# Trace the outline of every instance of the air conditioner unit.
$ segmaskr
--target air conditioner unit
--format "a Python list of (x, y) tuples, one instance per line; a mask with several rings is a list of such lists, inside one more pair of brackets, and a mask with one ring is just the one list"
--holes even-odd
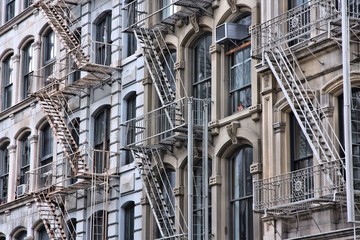
[(248, 28), (249, 26), (237, 23), (225, 22), (224, 24), (220, 25), (216, 28), (216, 43), (221, 44), (225, 44), (234, 43), (243, 40), (249, 36), (249, 32)]
[(27, 184), (20, 184), (22, 185), (18, 185), (17, 188), (17, 197), (19, 197), (25, 195), (27, 192)]

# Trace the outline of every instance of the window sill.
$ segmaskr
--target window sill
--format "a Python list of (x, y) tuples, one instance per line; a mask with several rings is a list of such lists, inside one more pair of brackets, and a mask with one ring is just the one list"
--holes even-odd
[(31, 105), (36, 102), (36, 99), (32, 97), (29, 97), (12, 106), (2, 111), (0, 111), (0, 121), (2, 121), (8, 118), (17, 113), (22, 111), (27, 108)]

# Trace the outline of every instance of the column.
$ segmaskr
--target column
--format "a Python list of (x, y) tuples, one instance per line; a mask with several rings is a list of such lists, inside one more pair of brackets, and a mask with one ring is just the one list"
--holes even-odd
[(20, 83), (22, 79), (20, 73), (20, 55), (18, 54), (16, 54), (11, 57), (11, 61), (13, 61), (13, 88), (12, 101), (12, 105), (14, 105), (20, 101), (21, 94), (19, 94), (19, 90), (21, 85), (21, 83)]
[(34, 169), (38, 167), (38, 154), (37, 147), (38, 137), (37, 135), (33, 135), (29, 137), (30, 147), (30, 170), (29, 183), (30, 181), (29, 188), (29, 192), (36, 190), (36, 186), (37, 180), (36, 176), (33, 174), (32, 173), (34, 173)]
[(7, 202), (10, 202), (14, 200), (15, 199), (15, 195), (17, 183), (17, 173), (16, 168), (17, 164), (16, 157), (16, 145), (10, 145), (9, 147), (8, 145), (9, 161), (9, 166), (8, 185), (8, 191)]
[(32, 44), (33, 48), (33, 61), (34, 67), (33, 65), (34, 70), (33, 74), (33, 78), (29, 84), (30, 84), (29, 88), (29, 92), (32, 93), (36, 92), (42, 85), (42, 78), (38, 76), (42, 76), (40, 68), (41, 62), (41, 41), (37, 40)]

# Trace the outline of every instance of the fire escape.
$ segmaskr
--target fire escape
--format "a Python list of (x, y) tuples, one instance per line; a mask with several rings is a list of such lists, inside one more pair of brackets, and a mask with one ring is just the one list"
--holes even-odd
[[(252, 56), (260, 61), (262, 66), (271, 70), (305, 137), (312, 150), (316, 164), (311, 167), (305, 168), (265, 179), (255, 180), (254, 185), (254, 211), (271, 215), (283, 216), (305, 210), (312, 206), (320, 206), (324, 203), (344, 201), (345, 193), (345, 169), (343, 160), (340, 153), (343, 151), (341, 143), (321, 105), (317, 91), (311, 87), (302, 69), (300, 59), (306, 56), (313, 56), (316, 61), (316, 52), (323, 51), (330, 46), (341, 45), (341, 22), (340, 1), (326, 1), (316, 0), (300, 5), (270, 20), (255, 26), (251, 29), (252, 39)], [(359, 8), (349, 5), (350, 26), (353, 38), (359, 39), (358, 33), (359, 19)], [(360, 216), (357, 212), (357, 222)], [(357, 7), (360, 2), (356, 2)]]
[[(196, 1), (188, 0), (175, 0), (166, 6), (158, 6), (156, 11), (148, 12), (145, 6), (145, 1), (134, 1), (123, 7), (124, 12), (128, 18), (128, 22), (124, 31), (135, 35), (142, 48), (146, 66), (161, 105), (159, 108), (123, 123), (122, 126), (125, 132), (134, 136), (127, 137), (128, 141), (125, 147), (126, 151), (131, 151), (142, 179), (147, 199), (151, 208), (162, 239), (187, 239), (190, 221), (186, 222), (178, 204), (169, 199), (175, 199), (174, 192), (163, 188), (170, 185), (169, 176), (167, 176), (162, 158), (167, 153), (172, 151), (177, 141), (188, 145), (188, 136), (194, 136), (194, 141), (201, 141), (204, 131), (203, 119), (206, 112), (203, 99), (194, 99), (187, 96), (182, 80), (177, 75), (177, 79), (180, 84), (185, 96), (179, 99), (180, 91), (176, 87), (175, 74), (169, 66), (174, 66), (174, 59), (167, 61), (167, 56), (171, 56), (171, 52), (167, 46), (164, 37), (167, 33), (174, 31), (177, 21), (184, 21), (188, 22), (190, 18), (198, 17), (207, 14), (211, 15), (208, 10), (213, 1), (209, 0)], [(189, 115), (195, 116), (194, 123), (189, 119)], [(196, 239), (204, 239), (204, 232)], [(192, 145), (187, 148), (193, 149)]]
[(94, 44), (91, 40), (82, 38), (76, 30), (77, 17), (74, 16), (72, 11), (74, 7), (79, 7), (80, 0), (39, 0), (34, 3), (34, 6), (41, 10), (47, 20), (49, 25), (60, 40), (66, 50), (66, 54), (76, 63), (76, 71), (81, 71), (81, 77), (73, 82), (68, 81), (69, 76), (74, 72), (68, 73), (62, 76), (58, 73), (53, 73), (47, 80), (48, 84), (44, 87), (33, 94), (37, 99), (51, 128), (57, 142), (61, 146), (66, 164), (71, 167), (71, 175), (74, 180), (72, 184), (65, 184), (63, 179), (59, 179), (58, 163), (52, 163), (45, 168), (39, 168), (33, 173), (39, 177), (38, 182), (45, 183), (32, 193), (38, 206), (39, 214), (44, 223), (46, 229), (50, 239), (66, 239), (64, 217), (64, 203), (59, 203), (58, 199), (59, 195), (65, 195), (73, 193), (78, 190), (90, 187), (94, 179), (106, 179), (100, 174), (96, 174), (87, 166), (93, 153), (88, 149), (80, 149), (75, 140), (71, 130), (71, 123), (67, 123), (66, 120), (71, 113), (68, 102), (70, 98), (78, 95), (87, 88), (106, 83), (111, 79), (111, 75), (115, 69), (105, 65), (93, 63), (94, 59), (89, 58)]

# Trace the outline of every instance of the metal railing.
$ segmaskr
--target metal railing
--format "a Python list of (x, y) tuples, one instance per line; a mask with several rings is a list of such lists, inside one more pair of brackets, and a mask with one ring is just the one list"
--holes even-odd
[[(288, 11), (259, 25), (255, 26), (251, 29), (252, 43), (252, 56), (261, 59), (264, 51), (272, 49), (277, 46), (287, 43), (290, 47), (295, 47), (300, 44), (308, 43), (311, 39), (315, 39), (323, 37), (328, 38), (328, 32), (330, 27), (329, 20), (339, 19), (341, 15), (339, 8), (340, 5), (338, 0), (329, 1), (317, 0), (315, 1), (310, 1), (291, 9)], [(350, 9), (352, 11), (354, 16), (358, 13)]]
[[(123, 122), (121, 126), (127, 140), (126, 146), (131, 146), (143, 143), (148, 140), (158, 137), (162, 138), (162, 137), (171, 135), (187, 126), (186, 118), (184, 119), (185, 114), (180, 115), (176, 114), (178, 110), (183, 113), (187, 113), (189, 98), (185, 97), (156, 109), (136, 118)], [(204, 99), (192, 99), (192, 105), (194, 117), (194, 128), (199, 128), (200, 130), (203, 126), (204, 112)], [(128, 134), (134, 134), (129, 138)]]
[(318, 200), (331, 200), (335, 193), (343, 192), (345, 189), (345, 182), (343, 178), (343, 165), (338, 161), (334, 161), (310, 167), (273, 177), (254, 181), (253, 186), (253, 194), (254, 211), (258, 212), (275, 211), (288, 208), (293, 205), (304, 204)]

